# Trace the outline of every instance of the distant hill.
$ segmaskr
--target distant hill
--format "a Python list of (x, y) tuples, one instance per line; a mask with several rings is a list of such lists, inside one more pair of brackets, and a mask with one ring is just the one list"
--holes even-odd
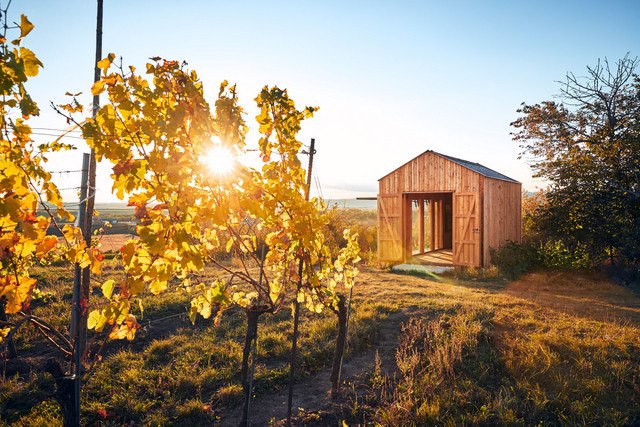
[(373, 210), (377, 209), (377, 200), (368, 200), (346, 199), (328, 199), (324, 201), (328, 207), (336, 207), (342, 209), (354, 209)]
[[(95, 208), (103, 219), (113, 219), (124, 220), (129, 218), (133, 219), (134, 209), (132, 206), (128, 206), (124, 203), (101, 203), (99, 202), (95, 204)], [(327, 199), (325, 202), (329, 208), (348, 209), (376, 210), (377, 206), (376, 200), (339, 199)], [(77, 212), (78, 203), (65, 203), (65, 208), (69, 211), (74, 214)]]
[[(343, 209), (347, 208), (371, 210), (375, 210), (377, 208), (377, 204), (376, 200), (339, 199), (328, 199), (324, 201), (328, 207), (335, 207)], [(133, 213), (134, 208), (123, 203), (96, 203), (95, 208), (102, 213)], [(70, 204), (66, 207), (73, 211), (77, 209), (77, 204)]]

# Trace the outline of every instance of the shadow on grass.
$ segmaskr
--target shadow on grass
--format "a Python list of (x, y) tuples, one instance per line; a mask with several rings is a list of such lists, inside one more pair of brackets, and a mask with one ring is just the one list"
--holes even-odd
[(27, 383), (9, 381), (5, 380), (2, 387), (0, 406), (0, 419), (11, 425), (23, 417), (28, 415), (33, 409), (52, 396), (54, 389), (54, 383), (52, 378), (48, 375), (39, 375), (33, 382)]
[(530, 273), (511, 283), (503, 290), (506, 295), (530, 302), (542, 307), (560, 312), (572, 316), (590, 320), (620, 323), (640, 324), (640, 298), (629, 290), (619, 285), (614, 284), (602, 277), (591, 273), (579, 273), (556, 270), (543, 270)]

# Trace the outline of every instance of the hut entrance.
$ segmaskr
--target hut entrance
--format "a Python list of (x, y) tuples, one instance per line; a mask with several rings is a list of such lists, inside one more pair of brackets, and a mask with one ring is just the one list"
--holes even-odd
[(452, 243), (453, 237), (452, 226), (453, 222), (452, 205), (452, 193), (404, 193), (406, 211), (405, 236), (406, 259), (412, 258), (417, 262), (436, 265), (451, 265), (453, 261), (452, 254)]

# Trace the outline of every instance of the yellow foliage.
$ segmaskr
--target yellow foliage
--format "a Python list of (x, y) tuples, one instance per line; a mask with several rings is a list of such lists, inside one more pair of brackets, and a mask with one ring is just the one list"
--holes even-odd
[(130, 341), (134, 339), (136, 331), (141, 327), (137, 322), (136, 317), (130, 314), (129, 313), (123, 323), (114, 326), (112, 330), (109, 335), (109, 338), (114, 339), (126, 339)]
[[(129, 308), (116, 305), (129, 301), (145, 289), (154, 294), (164, 291), (175, 277), (186, 280), (203, 271), (207, 262), (215, 262), (215, 252), (233, 253), (240, 257), (242, 263), (259, 264), (262, 241), (268, 245), (260, 280), (249, 268), (227, 280), (216, 280), (211, 285), (185, 286), (193, 295), (189, 318), (218, 316), (231, 304), (274, 312), (297, 295), (284, 293), (297, 290), (299, 299), (311, 310), (316, 312), (335, 303), (336, 293), (351, 286), (356, 273), (357, 247), (355, 240), (333, 261), (325, 247), (323, 229), (327, 221), (322, 203), (306, 195), (306, 173), (299, 159), (303, 144), (296, 137), (304, 120), (312, 116), (317, 107), (298, 109), (286, 90), (265, 86), (255, 100), (260, 112), (256, 118), (261, 134), (258, 144), (263, 164), (257, 170), (239, 164), (227, 175), (212, 173), (204, 161), (213, 141), (239, 159), (245, 151), (247, 127), (243, 118), (243, 109), (237, 104), (236, 87), (222, 81), (215, 105), (209, 106), (197, 75), (177, 62), (155, 58), (146, 68), (147, 76), (137, 74), (133, 67), (127, 75), (113, 65), (114, 54), (98, 62), (103, 77), (91, 87), (93, 95), (105, 94), (109, 101), (99, 109), (95, 117), (83, 119), (82, 133), (99, 158), (112, 163), (113, 192), (134, 207), (139, 239), (127, 242), (120, 251), (126, 278), (116, 295), (112, 284), (103, 285), (103, 294), (112, 301), (108, 309), (92, 313), (91, 327), (97, 330), (107, 324), (117, 325), (110, 333), (111, 338), (130, 338), (130, 331), (122, 320)], [(93, 252), (82, 247), (75, 231), (65, 230), (66, 240), (76, 243), (67, 250), (69, 258), (77, 262), (93, 261), (97, 273), (101, 264)], [(231, 281), (241, 281), (250, 288), (232, 285)], [(301, 277), (298, 268), (302, 262), (304, 266)]]
[[(46, 235), (51, 219), (43, 216), (36, 216), (39, 201), (45, 198), (54, 204), (56, 212), (61, 218), (69, 218), (70, 214), (64, 210), (58, 189), (51, 181), (51, 175), (43, 167), (46, 153), (69, 147), (56, 141), (35, 146), (31, 137), (31, 129), (28, 123), (30, 117), (39, 113), (38, 106), (28, 94), (25, 85), (29, 78), (37, 75), (42, 64), (34, 53), (22, 45), (23, 40), (35, 26), (22, 14), (19, 25), (20, 36), (10, 43), (4, 37), (0, 38), (0, 74), (3, 82), (0, 103), (0, 125), (4, 130), (0, 138), (0, 295), (6, 298), (6, 311), (11, 314), (28, 309), (32, 293), (37, 281), (28, 274), (36, 261), (41, 261), (58, 247), (58, 238)], [(77, 249), (74, 257), (82, 250)]]
[(102, 293), (103, 291), (103, 296), (108, 299), (111, 299), (111, 295), (112, 295), (115, 283), (114, 280), (110, 279), (106, 281), (105, 281), (101, 287)]
[(0, 278), (0, 297), (6, 297), (6, 302), (5, 311), (9, 314), (13, 314), (18, 312), (23, 309), (23, 305), (27, 302), (30, 295), (36, 284), (36, 279), (25, 276), (17, 276), (19, 277), (11, 275)]

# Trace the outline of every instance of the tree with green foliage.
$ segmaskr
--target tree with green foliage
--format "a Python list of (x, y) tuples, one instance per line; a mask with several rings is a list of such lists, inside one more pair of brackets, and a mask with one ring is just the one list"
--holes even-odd
[(514, 139), (524, 151), (520, 154), (531, 158), (536, 177), (543, 177), (551, 183), (546, 195), (547, 201), (539, 219), (539, 229), (544, 230), (545, 238), (561, 241), (571, 251), (586, 251), (592, 264), (610, 263), (632, 265), (637, 269), (640, 264), (640, 78), (636, 73), (639, 61), (627, 55), (613, 65), (606, 60), (600, 61), (593, 67), (588, 67), (586, 76), (579, 77), (570, 72), (560, 87), (559, 101), (546, 101), (532, 105), (525, 104), (517, 111), (523, 115), (511, 124), (517, 130), (512, 134)]

